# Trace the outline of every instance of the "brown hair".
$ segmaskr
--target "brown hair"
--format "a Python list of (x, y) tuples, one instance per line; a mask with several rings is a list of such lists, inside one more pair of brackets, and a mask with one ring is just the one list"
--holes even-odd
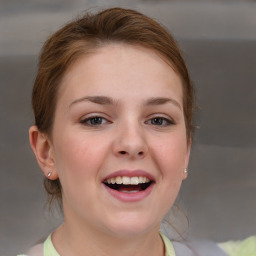
[[(35, 118), (35, 124), (41, 132), (51, 135), (59, 87), (63, 76), (68, 67), (76, 60), (80, 57), (106, 44), (116, 42), (135, 45), (139, 45), (153, 50), (160, 54), (171, 66), (181, 78), (183, 83), (183, 105), (188, 141), (192, 138), (193, 131), (194, 91), (186, 65), (178, 47), (173, 38), (164, 27), (152, 19), (134, 10), (118, 8), (111, 8), (95, 14), (88, 13), (69, 23), (55, 33), (45, 42), (40, 55), (38, 70), (32, 94), (32, 102)], [(59, 180), (50, 180), (46, 178), (44, 184), (50, 200), (57, 199), (61, 202), (61, 185)]]

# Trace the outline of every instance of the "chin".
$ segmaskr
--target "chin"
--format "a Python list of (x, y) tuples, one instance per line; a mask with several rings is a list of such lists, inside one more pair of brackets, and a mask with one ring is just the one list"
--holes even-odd
[(158, 222), (145, 218), (131, 218), (128, 216), (124, 219), (116, 219), (112, 225), (108, 225), (108, 229), (112, 234), (121, 238), (128, 238), (141, 235), (151, 231), (154, 230), (159, 230), (160, 226), (160, 221)]

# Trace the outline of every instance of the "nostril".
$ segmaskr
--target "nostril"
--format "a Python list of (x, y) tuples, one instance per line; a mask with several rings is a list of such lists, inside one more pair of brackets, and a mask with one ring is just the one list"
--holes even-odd
[(136, 154), (131, 153), (128, 151), (119, 151), (118, 154), (123, 155), (129, 155), (134, 156), (132, 155), (136, 156), (134, 155), (140, 156), (144, 156), (144, 152), (142, 151), (140, 151)]

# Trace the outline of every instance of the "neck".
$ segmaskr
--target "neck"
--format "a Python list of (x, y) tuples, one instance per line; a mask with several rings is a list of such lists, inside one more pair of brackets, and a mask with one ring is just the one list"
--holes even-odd
[(61, 256), (88, 256), (90, 255), (105, 256), (109, 255), (114, 256), (164, 256), (164, 245), (160, 236), (158, 227), (155, 229), (145, 233), (128, 236), (117, 236), (117, 235), (91, 229), (88, 225), (85, 227), (70, 225), (65, 222), (52, 234), (52, 240), (55, 248)]

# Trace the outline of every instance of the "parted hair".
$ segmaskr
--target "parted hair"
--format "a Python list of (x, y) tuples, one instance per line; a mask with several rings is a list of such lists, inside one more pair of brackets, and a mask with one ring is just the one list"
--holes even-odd
[[(47, 134), (51, 139), (51, 133), (54, 121), (54, 117), (58, 96), (59, 87), (62, 79), (67, 69), (80, 57), (90, 53), (105, 45), (113, 43), (118, 43), (141, 46), (151, 49), (159, 54), (172, 68), (179, 76), (182, 80), (183, 100), (183, 106), (187, 135), (187, 139), (191, 140), (194, 128), (193, 124), (194, 102), (194, 90), (185, 62), (177, 45), (174, 39), (164, 26), (147, 16), (134, 10), (119, 8), (111, 8), (95, 13), (91, 13), (87, 12), (64, 26), (49, 37), (43, 46), (39, 57), (38, 70), (35, 80), (32, 95), (32, 104), (35, 120), (35, 124), (41, 132)], [(50, 180), (45, 177), (44, 184), (45, 188), (48, 194), (49, 201), (57, 200), (61, 205), (62, 194), (60, 180)]]

